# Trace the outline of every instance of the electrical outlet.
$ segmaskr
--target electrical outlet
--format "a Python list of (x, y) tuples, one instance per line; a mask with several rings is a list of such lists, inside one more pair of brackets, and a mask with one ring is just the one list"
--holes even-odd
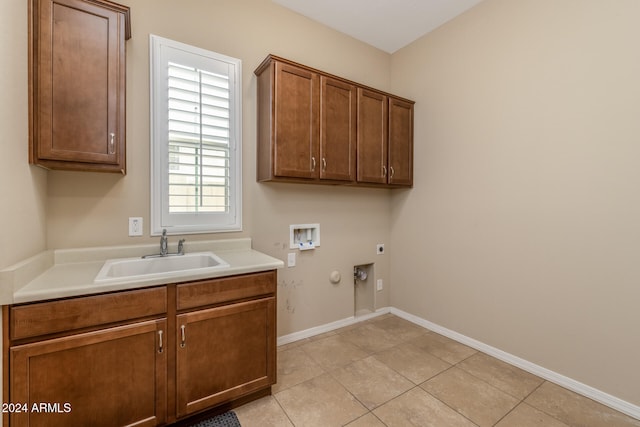
[(294, 252), (292, 253), (288, 253), (288, 256), (287, 267), (295, 267), (296, 263), (296, 253)]
[(377, 291), (379, 291), (383, 290), (383, 279), (377, 279), (376, 283), (377, 287)]
[(376, 253), (379, 255), (384, 254), (385, 252), (384, 244), (377, 244), (376, 247)]
[(143, 234), (143, 218), (141, 217), (129, 217), (129, 231), (128, 235), (131, 236), (142, 236)]

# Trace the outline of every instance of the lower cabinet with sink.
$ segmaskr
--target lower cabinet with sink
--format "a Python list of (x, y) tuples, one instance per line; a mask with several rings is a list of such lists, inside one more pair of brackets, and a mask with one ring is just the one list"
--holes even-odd
[(4, 399), (13, 409), (3, 420), (11, 426), (115, 426), (126, 425), (147, 426), (166, 425), (206, 411), (230, 407), (270, 393), (276, 378), (276, 270), (270, 271), (43, 302), (5, 306), (3, 313), (4, 345)]

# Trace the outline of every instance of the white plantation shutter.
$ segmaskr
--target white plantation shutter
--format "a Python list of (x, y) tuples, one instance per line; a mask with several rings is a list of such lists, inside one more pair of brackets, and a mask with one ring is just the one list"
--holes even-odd
[(229, 77), (211, 73), (170, 62), (168, 66), (168, 98), (169, 118), (168, 122), (169, 168), (169, 211), (173, 213), (180, 212), (227, 212), (229, 208), (228, 188), (229, 182)]
[(165, 228), (170, 233), (187, 233), (240, 230), (240, 219), (240, 107), (239, 82), (240, 64), (238, 60), (161, 38), (152, 36), (152, 159), (152, 234), (158, 234)]

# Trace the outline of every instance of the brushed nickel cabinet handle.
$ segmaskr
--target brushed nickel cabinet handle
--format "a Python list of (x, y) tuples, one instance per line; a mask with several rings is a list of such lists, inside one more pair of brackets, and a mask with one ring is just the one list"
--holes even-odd
[(394, 176), (395, 172), (393, 167), (391, 165), (389, 169), (390, 171), (390, 178), (391, 180)]
[(180, 347), (183, 348), (186, 346), (186, 340), (185, 329), (185, 325), (181, 325), (181, 340)]
[(387, 175), (387, 168), (384, 164), (382, 167), (383, 173), (383, 177), (386, 177)]
[(316, 161), (315, 157), (312, 156), (312, 171), (315, 171), (316, 165)]
[(163, 353), (164, 349), (163, 344), (163, 331), (161, 330), (158, 331), (159, 340), (159, 344), (158, 353)]
[(325, 158), (323, 156), (322, 161), (322, 165), (323, 171), (325, 171), (327, 166), (327, 163)]
[(111, 132), (113, 133), (110, 133), (109, 152), (109, 154), (115, 154), (115, 133)]

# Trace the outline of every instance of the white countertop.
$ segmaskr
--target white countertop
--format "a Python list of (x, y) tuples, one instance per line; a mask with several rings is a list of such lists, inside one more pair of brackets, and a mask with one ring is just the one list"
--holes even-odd
[[(94, 279), (107, 259), (135, 257), (158, 252), (158, 245), (145, 245), (56, 250), (44, 252), (6, 269), (0, 271), (0, 305), (30, 302), (140, 288), (157, 285), (250, 273), (281, 268), (285, 265), (283, 261), (251, 249), (251, 238), (222, 240), (185, 243), (185, 252), (211, 251), (228, 263), (229, 267), (206, 273), (174, 272), (158, 277), (149, 278), (139, 277), (126, 280), (98, 284), (94, 283)], [(170, 245), (169, 251), (175, 251), (174, 247)]]

